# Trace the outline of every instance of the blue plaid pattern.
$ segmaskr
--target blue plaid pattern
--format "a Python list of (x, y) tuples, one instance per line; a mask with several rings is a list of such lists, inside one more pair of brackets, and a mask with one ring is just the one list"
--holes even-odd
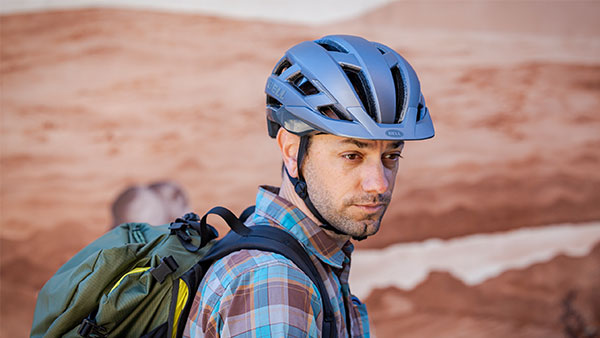
[[(322, 328), (322, 302), (317, 288), (308, 277), (289, 260), (278, 254), (254, 250), (243, 250), (231, 254), (216, 262), (209, 269), (197, 292), (184, 333), (185, 337), (320, 337)], [(258, 190), (255, 213), (246, 221), (249, 226), (257, 224), (276, 226), (287, 231), (300, 241), (308, 252), (325, 284), (335, 314), (338, 337), (347, 337), (351, 331), (352, 337), (369, 337), (369, 323), (365, 305), (350, 293), (348, 278), (353, 247), (349, 241), (342, 248), (316, 224), (297, 208), (286, 200), (279, 197), (277, 188), (262, 186)]]

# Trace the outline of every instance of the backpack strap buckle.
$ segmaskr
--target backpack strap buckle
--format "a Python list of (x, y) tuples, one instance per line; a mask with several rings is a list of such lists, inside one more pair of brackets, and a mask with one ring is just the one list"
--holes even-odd
[(168, 275), (176, 271), (179, 266), (173, 257), (174, 256), (168, 256), (161, 259), (161, 263), (156, 267), (149, 270), (152, 275), (158, 282), (162, 284)]
[(86, 337), (97, 337), (102, 338), (107, 337), (107, 330), (103, 327), (97, 324), (94, 319), (85, 318), (82, 322), (77, 332), (79, 336)]
[[(187, 213), (181, 218), (177, 218), (174, 222), (170, 223), (169, 227), (171, 235), (175, 234), (179, 239), (185, 249), (191, 252), (196, 252), (206, 245), (209, 242), (213, 239), (218, 237), (218, 233), (214, 227), (206, 223), (206, 215), (199, 224), (199, 216), (194, 213)], [(196, 247), (192, 242), (193, 239), (188, 230), (194, 230), (199, 235), (200, 243)]]

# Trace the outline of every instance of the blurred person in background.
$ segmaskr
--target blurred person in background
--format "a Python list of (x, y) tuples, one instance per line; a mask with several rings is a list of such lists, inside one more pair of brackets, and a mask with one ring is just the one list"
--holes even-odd
[[(426, 139), (434, 136), (433, 124), (424, 100), (416, 73), (406, 60), (389, 47), (354, 36), (333, 35), (314, 41), (305, 41), (289, 49), (275, 67), (266, 84), (267, 122), (269, 136), (276, 139), (283, 160), (282, 187), (261, 186), (257, 192), (255, 213), (248, 218), (246, 225), (270, 225), (287, 231), (300, 242), (311, 258), (324, 282), (334, 312), (335, 336), (369, 336), (369, 321), (365, 305), (351, 293), (348, 281), (353, 246), (351, 239), (362, 240), (376, 233), (390, 201), (405, 141)], [(291, 336), (321, 336), (323, 327), (323, 300), (316, 287), (309, 278), (289, 260), (277, 254), (255, 250), (242, 250), (224, 257), (213, 264), (200, 285), (184, 333), (185, 337), (246, 336), (276, 337)]]
[(123, 223), (132, 222), (144, 222), (155, 225), (167, 224), (173, 221), (178, 217), (182, 217), (189, 209), (187, 196), (182, 188), (176, 183), (169, 181), (162, 181), (143, 186), (138, 185), (127, 188), (122, 192), (118, 196), (113, 203), (111, 209), (113, 221), (111, 229)]
[(190, 211), (188, 198), (185, 192), (181, 186), (171, 181), (160, 181), (148, 185), (148, 189), (158, 195), (160, 198), (166, 211), (168, 220), (166, 223), (170, 222)]

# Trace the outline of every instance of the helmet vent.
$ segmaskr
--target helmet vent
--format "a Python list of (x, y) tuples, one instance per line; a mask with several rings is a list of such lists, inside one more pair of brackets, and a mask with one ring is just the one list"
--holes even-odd
[(282, 103), (273, 97), (269, 95), (267, 95), (266, 100), (266, 104), (268, 107), (272, 107), (276, 109), (277, 109), (282, 106)]
[(396, 94), (396, 111), (395, 116), (394, 123), (399, 123), (403, 120), (405, 112), (404, 105), (406, 101), (406, 94), (407, 96), (406, 89), (402, 76), (401, 76), (399, 68), (396, 66), (391, 68), (392, 75)]
[(382, 55), (383, 55), (387, 52), (381, 48), (377, 48)]
[(292, 77), (288, 80), (295, 88), (305, 96), (317, 94), (319, 93), (319, 90), (304, 76), (300, 73), (298, 73), (298, 74)]
[(315, 41), (315, 42), (328, 51), (339, 52), (344, 53), (348, 53), (348, 51), (339, 44), (333, 41), (329, 40), (326, 40), (322, 39), (324, 40), (319, 40)]
[(328, 106), (323, 106), (319, 107), (319, 112), (323, 115), (333, 119), (351, 121), (351, 120), (336, 108), (332, 105), (326, 105)]
[(380, 122), (375, 114), (376, 114), (376, 109), (374, 105), (373, 95), (368, 88), (368, 84), (362, 72), (355, 69), (351, 67), (345, 66), (341, 66), (347, 77), (350, 81), (364, 108), (369, 116), (375, 121)]
[(276, 67), (273, 73), (274, 74), (278, 76), (282, 74), (284, 71), (290, 67), (291, 67), (291, 64), (287, 59), (283, 59)]
[(421, 103), (418, 104), (417, 112), (417, 116), (416, 121), (418, 122), (423, 118), (424, 112), (424, 108), (425, 108), (423, 104)]

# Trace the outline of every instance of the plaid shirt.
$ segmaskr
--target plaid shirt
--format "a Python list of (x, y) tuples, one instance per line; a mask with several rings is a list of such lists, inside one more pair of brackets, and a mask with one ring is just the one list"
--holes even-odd
[[(308, 277), (288, 259), (277, 254), (255, 250), (244, 250), (230, 254), (214, 263), (208, 271), (197, 292), (184, 333), (184, 337), (234, 337), (321, 337), (323, 311), (321, 298), (316, 287)], [(255, 212), (246, 223), (276, 226), (287, 231), (300, 241), (309, 254), (325, 284), (335, 314), (338, 337), (354, 336), (369, 337), (369, 324), (365, 305), (350, 293), (348, 282), (351, 254), (354, 246), (348, 241), (342, 248), (316, 224), (297, 208), (286, 200), (279, 197), (277, 188), (262, 186), (258, 190)]]

